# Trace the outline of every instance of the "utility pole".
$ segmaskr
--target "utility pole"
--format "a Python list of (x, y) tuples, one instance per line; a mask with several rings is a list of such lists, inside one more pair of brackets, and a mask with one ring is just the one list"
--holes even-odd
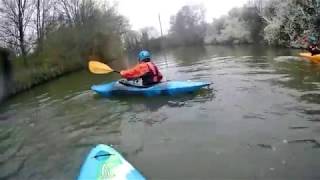
[(159, 17), (159, 22), (161, 34), (161, 38), (163, 39), (163, 35), (162, 26), (160, 14), (159, 12), (158, 19)]
[(162, 48), (164, 52), (164, 56), (167, 68), (168, 68), (168, 64), (166, 55), (165, 50), (164, 42), (163, 33), (161, 20), (160, 13), (159, 13), (158, 17), (159, 21), (161, 36), (161, 48)]

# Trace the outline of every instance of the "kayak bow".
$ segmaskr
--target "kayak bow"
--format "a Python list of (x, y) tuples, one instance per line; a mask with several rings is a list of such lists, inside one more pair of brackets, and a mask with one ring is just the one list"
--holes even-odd
[(90, 180), (111, 179), (134, 180), (145, 180), (142, 174), (137, 170), (127, 161), (123, 158), (121, 154), (111, 147), (106, 145), (100, 144), (93, 148), (90, 152), (81, 168), (80, 174), (77, 180)]

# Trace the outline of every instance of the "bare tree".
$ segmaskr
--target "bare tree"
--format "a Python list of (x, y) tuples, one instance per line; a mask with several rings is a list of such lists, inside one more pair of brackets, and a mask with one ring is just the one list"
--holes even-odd
[(147, 49), (151, 49), (154, 45), (160, 46), (160, 44), (156, 44), (156, 43), (160, 43), (159, 39), (158, 41), (159, 35), (159, 34), (157, 30), (153, 27), (145, 27), (141, 29), (140, 28), (141, 37), (140, 41), (141, 41), (142, 48)]
[(45, 35), (48, 27), (54, 20), (54, 9), (56, 6), (56, 1), (54, 0), (35, 0), (34, 5), (35, 3), (36, 14), (34, 20), (36, 30), (37, 42), (38, 49), (41, 49), (44, 38)]
[(136, 31), (130, 30), (131, 31), (127, 31), (123, 36), (125, 44), (125, 48), (128, 50), (132, 51), (133, 50), (138, 49), (140, 48), (141, 34)]
[(75, 25), (82, 25), (86, 23), (96, 14), (95, 9), (96, 11), (95, 1), (93, 0), (58, 0), (58, 2), (61, 8), (61, 14), (65, 17), (67, 24), (72, 26)]
[(199, 5), (194, 5), (196, 6), (183, 6), (178, 12), (175, 16), (172, 16), (170, 21), (171, 25), (170, 30), (171, 35), (175, 40), (176, 38), (176, 43), (184, 45), (201, 44), (203, 43), (205, 34), (206, 27), (205, 18), (205, 10), (203, 6)]
[(0, 27), (1, 40), (5, 42), (9, 46), (15, 47), (15, 49), (19, 49), (19, 52), (22, 56), (26, 64), (26, 60), (25, 60), (28, 50), (27, 48), (26, 37), (30, 22), (32, 17), (33, 11), (31, 7), (32, 3), (30, 0), (1, 0), (0, 17), (1, 18)]
[(76, 21), (76, 17), (78, 16), (80, 7), (80, 1), (78, 0), (58, 0), (59, 4), (61, 7), (61, 14), (66, 18), (67, 24), (72, 25), (74, 25)]

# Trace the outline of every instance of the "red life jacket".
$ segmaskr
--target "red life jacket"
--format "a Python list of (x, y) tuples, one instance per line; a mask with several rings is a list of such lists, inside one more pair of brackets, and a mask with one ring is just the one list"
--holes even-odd
[(149, 84), (153, 84), (161, 82), (161, 81), (163, 77), (159, 70), (158, 69), (156, 65), (155, 65), (151, 62), (146, 62), (147, 65), (150, 71), (151, 72), (147, 73), (143, 78), (142, 76), (143, 82), (143, 84), (147, 85)]

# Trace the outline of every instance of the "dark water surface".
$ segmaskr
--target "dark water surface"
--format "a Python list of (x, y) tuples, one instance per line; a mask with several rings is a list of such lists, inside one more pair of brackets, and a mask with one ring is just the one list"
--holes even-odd
[(162, 54), (155, 54), (156, 63), (169, 80), (200, 80), (213, 82), (212, 90), (204, 90), (195, 94), (176, 97), (157, 97), (151, 98), (137, 97), (103, 98), (95, 95), (89, 89), (92, 84), (111, 81), (117, 79), (118, 75), (93, 75), (85, 71), (72, 74), (35, 88), (16, 97), (1, 105), (0, 124), (0, 179), (30, 179), (34, 180), (53, 179), (74, 179), (78, 176), (81, 165), (90, 148), (99, 143), (114, 145), (127, 159), (147, 177), (153, 179), (320, 179), (320, 65), (312, 64), (296, 56), (299, 51), (268, 49), (256, 47), (190, 47), (166, 51), (167, 62)]

